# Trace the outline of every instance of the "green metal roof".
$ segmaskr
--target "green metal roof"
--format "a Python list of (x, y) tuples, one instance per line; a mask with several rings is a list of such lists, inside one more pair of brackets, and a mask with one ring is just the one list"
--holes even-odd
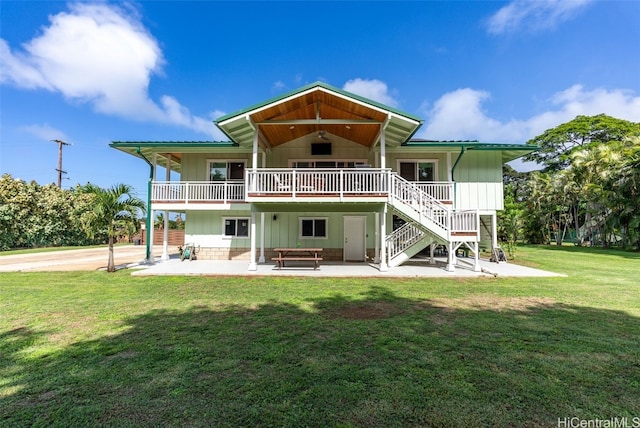
[[(164, 167), (168, 167), (169, 160), (167, 152), (174, 151), (181, 153), (192, 151), (197, 152), (204, 148), (210, 149), (225, 148), (235, 148), (239, 145), (229, 141), (159, 141), (129, 142), (115, 141), (108, 145), (116, 149), (139, 158), (151, 161), (151, 158), (155, 152), (160, 155), (156, 163)], [(172, 159), (170, 166), (171, 170), (179, 172), (181, 169), (181, 165), (178, 159)]]
[(178, 148), (193, 147), (237, 147), (237, 144), (230, 141), (138, 141), (140, 142), (132, 141), (115, 141), (110, 144), (110, 147), (120, 149), (118, 148), (139, 147), (174, 147)]
[(522, 144), (504, 143), (484, 143), (477, 140), (452, 140), (444, 141), (434, 140), (414, 139), (403, 144), (403, 147), (423, 147), (458, 148), (462, 149), (463, 147), (467, 150), (492, 151), (502, 151), (502, 162), (508, 162), (535, 151), (540, 150), (540, 146)]

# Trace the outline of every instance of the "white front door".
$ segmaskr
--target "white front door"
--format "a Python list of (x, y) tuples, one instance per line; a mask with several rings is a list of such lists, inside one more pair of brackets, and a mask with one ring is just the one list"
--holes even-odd
[(356, 261), (361, 262), (366, 260), (366, 216), (344, 216), (344, 261)]

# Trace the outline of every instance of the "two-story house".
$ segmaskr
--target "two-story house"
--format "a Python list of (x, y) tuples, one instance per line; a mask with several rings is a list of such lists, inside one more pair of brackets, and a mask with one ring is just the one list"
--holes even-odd
[[(230, 140), (221, 142), (112, 142), (111, 147), (144, 159), (150, 167), (150, 192), (148, 216), (155, 217), (154, 212), (179, 212), (185, 214), (185, 240), (201, 247), (197, 258), (204, 260), (246, 259), (250, 270), (255, 270), (258, 263), (270, 263), (277, 247), (322, 247), (324, 261), (377, 263), (381, 272), (400, 264), (424, 249), (442, 249), (447, 256), (447, 270), (454, 270), (457, 250), (463, 248), (474, 258), (474, 268), (479, 270), (478, 257), (480, 249), (497, 246), (496, 211), (503, 209), (502, 164), (535, 150), (531, 146), (508, 144), (489, 144), (476, 141), (433, 141), (412, 138), (424, 121), (415, 116), (319, 82), (217, 119), (216, 124)], [(171, 180), (171, 171), (179, 174), (179, 180)], [(164, 169), (164, 178), (157, 171), (158, 166)]]

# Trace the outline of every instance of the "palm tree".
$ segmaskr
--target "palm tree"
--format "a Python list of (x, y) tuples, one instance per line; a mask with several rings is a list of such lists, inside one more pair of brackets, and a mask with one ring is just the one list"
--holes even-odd
[(136, 222), (140, 211), (143, 215), (146, 211), (146, 206), (144, 201), (132, 195), (133, 188), (125, 184), (117, 184), (108, 189), (104, 189), (89, 183), (83, 187), (83, 191), (94, 196), (93, 208), (88, 214), (85, 220), (84, 225), (85, 231), (91, 236), (95, 235), (98, 231), (106, 229), (108, 237), (109, 250), (107, 272), (115, 272), (115, 267), (113, 249), (114, 239), (119, 230), (123, 222)]
[(156, 217), (155, 224), (154, 222), (154, 227), (157, 229), (164, 229), (164, 216), (162, 212), (159, 212)]

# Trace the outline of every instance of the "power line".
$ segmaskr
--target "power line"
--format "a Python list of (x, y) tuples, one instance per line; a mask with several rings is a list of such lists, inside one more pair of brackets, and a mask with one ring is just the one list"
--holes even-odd
[(70, 144), (58, 139), (53, 139), (55, 140), (50, 140), (58, 144), (58, 168), (57, 166), (56, 170), (58, 173), (58, 188), (61, 188), (62, 180), (62, 174), (67, 174), (67, 172), (63, 170), (62, 169), (62, 147), (65, 145), (70, 145)]

